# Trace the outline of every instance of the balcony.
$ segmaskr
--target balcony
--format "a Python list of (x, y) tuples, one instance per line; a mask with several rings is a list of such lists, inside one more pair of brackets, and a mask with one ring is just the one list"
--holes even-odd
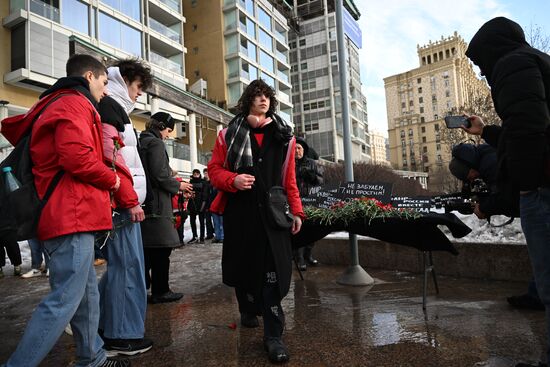
[(288, 75), (283, 72), (279, 70), (277, 72), (277, 77), (281, 80), (288, 84), (289, 84), (289, 79)]
[(156, 53), (152, 51), (150, 51), (150, 59), (149, 61), (156, 65), (180, 75), (182, 75), (182, 66), (179, 64)]
[(275, 54), (277, 58), (278, 59), (286, 64), (288, 64), (288, 59), (287, 55), (286, 55), (282, 52), (276, 49), (275, 52)]
[(181, 34), (173, 30), (161, 23), (152, 18), (149, 18), (149, 27), (153, 30), (170, 39), (176, 42), (181, 43)]
[(280, 33), (276, 31), (274, 31), (273, 34), (277, 40), (279, 40), (281, 43), (286, 44), (286, 39), (285, 35)]
[(277, 100), (280, 102), (284, 103), (288, 105), (291, 103), (290, 100), (290, 96), (286, 93), (279, 90), (277, 93)]
[(157, 0), (159, 1), (171, 9), (179, 13), (180, 11), (180, 2), (176, 0)]
[(292, 122), (292, 118), (291, 118), (290, 114), (287, 113), (281, 110), (281, 111), (278, 112), (279, 116), (286, 122), (288, 123)]
[(30, 10), (31, 12), (51, 20), (58, 23), (60, 22), (60, 10), (50, 5), (38, 0), (30, 0)]

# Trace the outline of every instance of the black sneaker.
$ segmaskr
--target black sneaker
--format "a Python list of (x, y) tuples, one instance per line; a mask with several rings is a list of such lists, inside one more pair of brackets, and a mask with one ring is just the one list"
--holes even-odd
[(104, 348), (108, 357), (111, 357), (119, 355), (131, 356), (147, 352), (149, 350), (152, 348), (153, 342), (149, 339), (144, 338), (140, 339), (110, 339), (104, 337)]
[(180, 300), (183, 296), (183, 294), (170, 291), (167, 292), (159, 295), (152, 295), (151, 298), (151, 302), (152, 304), (165, 303), (174, 302)]
[(284, 363), (288, 361), (290, 356), (287, 348), (280, 337), (264, 337), (264, 347), (268, 353), (268, 357), (271, 362), (276, 363)]
[(130, 367), (131, 365), (130, 360), (126, 358), (115, 358), (107, 357), (107, 358), (104, 363), (99, 366), (102, 367)]
[(197, 242), (197, 238), (193, 237), (192, 239), (187, 242), (187, 244), (192, 244)]
[(259, 322), (257, 316), (253, 314), (245, 313), (241, 313), (241, 325), (248, 328), (254, 328), (259, 327)]
[(523, 295), (508, 297), (507, 302), (513, 307), (519, 309), (539, 310), (544, 311), (545, 307), (543, 303), (538, 299), (527, 294), (523, 294)]
[(205, 239), (207, 240), (211, 240), (215, 238), (214, 237), (213, 235), (207, 235)]

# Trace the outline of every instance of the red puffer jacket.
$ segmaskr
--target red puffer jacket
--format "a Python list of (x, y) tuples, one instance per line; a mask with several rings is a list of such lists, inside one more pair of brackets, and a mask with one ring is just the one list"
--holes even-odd
[(60, 89), (42, 98), (24, 115), (13, 116), (2, 121), (2, 133), (14, 146), (28, 130), (34, 117), (50, 99), (61, 93), (66, 94), (47, 107), (32, 127), (31, 156), (34, 163), (33, 172), (35, 176), (35, 184), (40, 198), (44, 195), (51, 180), (60, 169), (65, 172), (44, 208), (38, 225), (38, 236), (41, 241), (73, 233), (107, 230), (112, 228), (109, 189), (115, 185), (117, 175), (104, 164), (103, 157), (102, 137), (100, 118), (95, 108), (84, 95), (73, 89)]

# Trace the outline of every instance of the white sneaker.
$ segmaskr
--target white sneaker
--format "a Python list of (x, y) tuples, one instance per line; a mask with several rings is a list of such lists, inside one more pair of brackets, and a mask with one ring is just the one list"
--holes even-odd
[(69, 324), (65, 327), (64, 332), (67, 334), (71, 336), (73, 335), (72, 329), (70, 324)]
[(30, 278), (40, 276), (43, 274), (40, 270), (36, 269), (31, 269), (31, 270), (27, 272), (22, 275), (21, 274), (21, 278)]
[(49, 275), (49, 269), (47, 269), (46, 274), (45, 273), (46, 277), (49, 277), (50, 273)]

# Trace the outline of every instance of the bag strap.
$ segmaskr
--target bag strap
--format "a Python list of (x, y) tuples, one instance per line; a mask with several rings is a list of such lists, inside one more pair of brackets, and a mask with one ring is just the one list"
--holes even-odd
[[(46, 203), (65, 172), (61, 169), (54, 177), (48, 186), (48, 187), (44, 196), (40, 201), (40, 205), (39, 209), (42, 210), (46, 204)], [(71, 94), (67, 93), (61, 93), (50, 100), (46, 104), (40, 111), (36, 114), (31, 123), (31, 128), (28, 134), (29, 136), (29, 150), (32, 136), (32, 128), (34, 124), (38, 118), (46, 109), (48, 107), (54, 102), (63, 96)]]

